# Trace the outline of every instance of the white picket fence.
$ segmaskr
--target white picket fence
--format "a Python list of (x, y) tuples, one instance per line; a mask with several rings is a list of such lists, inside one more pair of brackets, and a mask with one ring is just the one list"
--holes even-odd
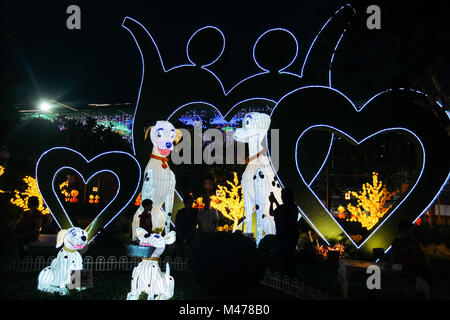
[[(284, 292), (297, 298), (313, 300), (328, 300), (337, 298), (319, 290), (315, 289), (296, 279), (291, 279), (286, 276), (281, 276), (279, 273), (266, 270), (263, 277), (260, 281), (261, 284)], [(111, 256), (107, 258), (99, 256), (94, 259), (92, 256), (85, 256), (83, 259), (83, 268), (95, 271), (131, 271), (141, 260), (140, 258), (124, 256), (119, 257)], [(51, 256), (47, 258), (40, 256), (35, 257), (27, 256), (22, 260), (5, 262), (0, 268), (1, 272), (37, 272), (48, 266), (55, 257)], [(166, 263), (169, 263), (171, 271), (187, 271), (188, 258), (174, 257), (167, 256), (159, 261), (161, 269), (165, 270)]]
[[(133, 270), (134, 267), (137, 266), (141, 259), (137, 257), (122, 256), (118, 258), (114, 256), (107, 257), (99, 256), (94, 259), (92, 256), (85, 256), (83, 259), (83, 267), (86, 269), (91, 269), (94, 271), (128, 271)], [(1, 271), (6, 272), (10, 271), (21, 272), (28, 272), (39, 271), (51, 264), (51, 261), (56, 257), (52, 256), (46, 259), (42, 256), (38, 256), (34, 258), (30, 256), (26, 256), (23, 260), (11, 261), (3, 264)], [(187, 259), (179, 257), (172, 259), (169, 255), (160, 260), (159, 263), (162, 270), (164, 270), (167, 261), (173, 271), (185, 271), (186, 269)]]
[(277, 272), (271, 272), (270, 270), (266, 270), (263, 277), (260, 282), (260, 283), (264, 285), (284, 292), (297, 298), (303, 299), (314, 300), (330, 300), (337, 299), (337, 297), (334, 297), (326, 293), (307, 285), (305, 282), (301, 282), (295, 278), (292, 279), (287, 276), (282, 276)]

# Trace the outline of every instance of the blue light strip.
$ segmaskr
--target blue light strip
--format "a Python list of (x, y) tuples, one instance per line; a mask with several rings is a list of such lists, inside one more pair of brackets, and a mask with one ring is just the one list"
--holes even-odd
[[(350, 7), (353, 11), (355, 15), (356, 11), (350, 4), (345, 4), (332, 15), (326, 22), (319, 31), (311, 44), (309, 49), (305, 57), (301, 71), (300, 76), (301, 77), (303, 77), (304, 69), (307, 63), (307, 61), (309, 57), (310, 52), (318, 38), (321, 33), (332, 19), (342, 10), (346, 7)], [(337, 47), (336, 45), (335, 50), (336, 52)], [(331, 83), (329, 83), (330, 88), (331, 87)]]
[[(290, 63), (286, 66), (277, 72), (284, 73), (283, 71), (290, 67), (295, 61), (298, 55), (298, 49), (299, 47), (298, 42), (294, 34), (286, 29), (282, 28), (274, 28), (266, 31), (259, 36), (254, 45), (253, 48), (252, 56), (255, 63), (260, 69), (264, 71), (263, 73), (269, 73), (270, 71), (264, 68), (258, 63), (255, 55), (255, 51), (258, 44), (258, 43), (263, 36), (268, 33), (274, 31), (282, 31), (288, 33), (292, 38), (295, 42), (295, 53), (294, 57)], [(292, 74), (298, 77), (300, 77), (298, 75), (294, 74)]]
[(331, 81), (332, 73), (332, 68), (331, 68), (334, 61), (334, 58), (338, 47), (340, 43), (344, 36), (347, 29), (344, 29), (344, 30), (339, 39), (334, 49), (331, 59), (329, 69), (329, 86), (332, 87), (332, 79)]
[[(187, 42), (186, 51), (186, 56), (191, 63), (193, 67), (195, 64), (191, 59), (188, 51), (189, 45), (193, 37), (199, 32), (205, 29), (214, 29), (219, 32), (222, 37), (223, 41), (223, 43), (221, 51), (217, 57), (216, 59), (209, 63), (201, 66), (202, 68), (207, 67), (213, 64), (217, 61), (219, 60), (223, 53), (225, 48), (225, 37), (222, 31), (216, 27), (212, 26), (206, 26), (201, 28), (194, 32)], [(211, 70), (205, 69), (206, 70), (210, 71)]]
[[(161, 65), (163, 72), (166, 73), (177, 68), (188, 66), (194, 66), (194, 65), (188, 54), (188, 47), (190, 42), (197, 32), (207, 28), (212, 28), (219, 31), (224, 40), (221, 52), (217, 58), (213, 62), (200, 67), (203, 69), (211, 73), (218, 81), (226, 97), (235, 87), (253, 77), (269, 72), (269, 71), (261, 67), (256, 60), (254, 51), (257, 43), (262, 36), (269, 31), (276, 30), (284, 31), (290, 34), (293, 38), (296, 44), (296, 54), (293, 60), (287, 66), (280, 70), (280, 72), (292, 75), (297, 77), (302, 78), (304, 68), (306, 64), (311, 50), (322, 31), (338, 12), (342, 10), (344, 7), (348, 6), (354, 10), (350, 4), (346, 4), (336, 11), (333, 16), (331, 16), (323, 26), (314, 39), (310, 46), (307, 54), (305, 57), (300, 75), (284, 71), (286, 69), (294, 63), (298, 55), (298, 42), (296, 38), (289, 30), (282, 28), (276, 28), (268, 30), (259, 36), (253, 48), (252, 56), (255, 63), (263, 72), (250, 76), (240, 81), (227, 92), (225, 90), (222, 82), (214, 72), (206, 68), (216, 62), (220, 58), (224, 51), (225, 47), (225, 37), (222, 31), (216, 27), (212, 26), (207, 26), (199, 29), (189, 38), (186, 50), (187, 57), (191, 65), (187, 64), (176, 66), (170, 69), (166, 70), (159, 48), (151, 35), (145, 26), (144, 26), (138, 21), (128, 16), (125, 17), (122, 23), (122, 27), (129, 31), (135, 42), (140, 54), (142, 62), (142, 68), (141, 81), (138, 93), (138, 97), (133, 118), (134, 119), (136, 114), (138, 105), (140, 100), (141, 92), (144, 78), (145, 68), (145, 62), (143, 54), (139, 44), (132, 31), (124, 25), (127, 18), (138, 24), (138, 25), (146, 32), (156, 49)], [(132, 136), (132, 142), (133, 154), (136, 155), (136, 152), (134, 143), (134, 139)], [(224, 117), (229, 113), (234, 106), (233, 106)], [(134, 120), (133, 125), (132, 132), (134, 132)], [(335, 50), (338, 49), (336, 45)], [(256, 97), (251, 99), (257, 99)]]

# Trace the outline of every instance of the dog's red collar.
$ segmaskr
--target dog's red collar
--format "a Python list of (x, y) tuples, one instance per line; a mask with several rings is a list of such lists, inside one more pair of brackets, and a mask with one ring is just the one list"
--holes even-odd
[(245, 162), (245, 164), (247, 164), (251, 161), (266, 153), (265, 150), (263, 150), (257, 153), (257, 154), (247, 158)]
[(153, 158), (161, 161), (162, 163), (162, 168), (165, 169), (168, 167), (167, 162), (168, 162), (168, 158), (164, 157), (157, 156), (157, 155), (152, 154), (151, 153), (150, 158)]

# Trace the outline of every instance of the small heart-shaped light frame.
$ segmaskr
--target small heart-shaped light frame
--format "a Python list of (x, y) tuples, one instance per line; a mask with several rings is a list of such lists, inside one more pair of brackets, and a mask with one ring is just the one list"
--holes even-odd
[[(287, 95), (277, 104), (272, 113), (272, 128), (280, 128), (280, 150), (285, 150), (285, 156), (280, 155), (278, 176), (283, 186), (292, 188), (296, 194), (297, 202), (303, 216), (325, 241), (336, 240), (345, 231), (329, 212), (310, 188), (311, 183), (306, 182), (299, 167), (299, 157), (302, 152), (298, 142), (305, 133), (312, 130), (322, 130), (339, 135), (354, 144), (359, 144), (380, 133), (391, 131), (404, 131), (414, 144), (418, 155), (417, 175), (412, 186), (391, 208), (384, 217), (374, 228), (372, 232), (361, 244), (357, 244), (349, 237), (354, 246), (370, 255), (373, 248), (382, 248), (387, 251), (398, 232), (397, 226), (401, 220), (416, 221), (436, 199), (449, 177), (450, 166), (445, 153), (450, 147), (449, 136), (429, 107), (429, 103), (425, 95), (415, 91), (402, 89), (385, 91), (373, 97), (359, 110), (353, 102), (339, 91), (328, 87), (318, 86), (308, 86), (297, 90)], [(298, 106), (311, 105), (305, 116), (294, 117), (293, 113)], [(298, 171), (298, 176), (292, 173)]]
[(118, 189), (116, 194), (112, 200), (107, 204), (86, 228), (90, 242), (96, 237), (101, 230), (106, 228), (129, 204), (137, 193), (141, 177), (141, 169), (137, 160), (131, 155), (125, 152), (119, 151), (106, 152), (98, 155), (89, 160), (80, 153), (72, 149), (64, 147), (56, 147), (48, 150), (41, 155), (37, 162), (36, 169), (36, 177), (38, 188), (46, 204), (59, 227), (63, 229), (74, 227), (68, 213), (61, 202), (55, 189), (55, 178), (62, 170), (67, 169), (72, 170), (78, 174), (86, 185), (96, 175), (107, 172), (113, 174), (116, 178), (118, 182)]

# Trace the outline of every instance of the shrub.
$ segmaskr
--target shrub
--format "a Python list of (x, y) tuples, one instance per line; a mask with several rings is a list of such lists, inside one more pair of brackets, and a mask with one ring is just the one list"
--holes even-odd
[(245, 295), (252, 291), (258, 283), (262, 275), (262, 270), (259, 256), (254, 241), (243, 235), (234, 233), (216, 232), (214, 233), (201, 234), (193, 246), (190, 257), (189, 271), (194, 282), (209, 295), (220, 298), (233, 298)]

